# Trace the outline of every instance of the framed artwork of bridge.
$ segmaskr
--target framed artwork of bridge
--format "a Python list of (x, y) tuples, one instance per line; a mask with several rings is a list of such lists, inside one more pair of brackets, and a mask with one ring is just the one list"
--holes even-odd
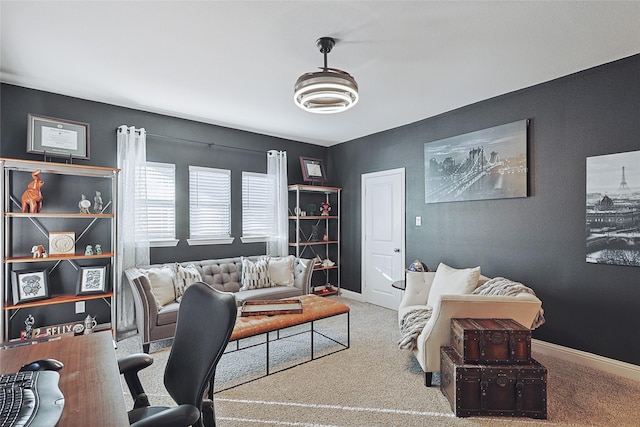
[(587, 263), (622, 265), (627, 266), (640, 266), (640, 151), (634, 151), (587, 157), (586, 162), (586, 258)]
[(528, 193), (528, 178), (527, 145), (529, 119), (519, 121), (430, 142), (424, 143), (425, 181), (425, 203), (433, 203), (527, 197)]

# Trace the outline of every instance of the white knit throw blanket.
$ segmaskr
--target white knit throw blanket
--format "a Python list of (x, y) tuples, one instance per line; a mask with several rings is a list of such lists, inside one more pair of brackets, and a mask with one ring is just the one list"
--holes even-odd
[[(522, 284), (503, 277), (496, 277), (486, 282), (474, 290), (471, 294), (484, 295), (509, 296), (515, 296), (522, 293), (527, 293), (535, 296), (535, 292), (530, 288)], [(542, 306), (533, 323), (530, 329), (534, 329), (545, 323), (544, 312)]]
[(432, 314), (432, 307), (425, 307), (427, 308), (414, 309), (404, 314), (400, 322), (400, 329), (401, 337), (398, 343), (399, 348), (402, 349), (413, 350), (416, 346), (416, 338), (421, 333)]
[[(401, 337), (398, 343), (399, 349), (404, 349), (413, 350), (416, 346), (416, 342), (417, 336), (421, 333), (432, 314), (432, 308), (427, 307), (411, 310), (404, 314), (400, 322), (400, 331)], [(520, 283), (501, 277), (496, 277), (486, 282), (474, 290), (471, 294), (484, 295), (509, 296), (515, 296), (522, 293), (528, 293), (535, 296), (534, 290)], [(544, 311), (541, 307), (531, 328), (534, 329), (545, 323)]]

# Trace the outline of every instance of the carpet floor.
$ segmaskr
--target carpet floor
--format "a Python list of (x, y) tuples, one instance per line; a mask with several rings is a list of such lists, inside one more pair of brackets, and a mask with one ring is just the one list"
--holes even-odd
[[(561, 426), (638, 426), (637, 410), (640, 406), (640, 383), (545, 355), (532, 355), (548, 369), (548, 418), (544, 420), (504, 417), (480, 417), (456, 418), (439, 388), (439, 377), (435, 374), (433, 387), (425, 388), (423, 372), (411, 353), (397, 348), (399, 336), (395, 311), (340, 297), (330, 297), (343, 302), (351, 307), (351, 348), (318, 358), (340, 348), (334, 342), (316, 334), (314, 340), (316, 360), (293, 366), (310, 358), (310, 340), (307, 332), (270, 343), (270, 364), (272, 371), (284, 370), (262, 378), (265, 368), (265, 346), (261, 345), (226, 354), (222, 357), (216, 372), (215, 399), (216, 418), (218, 427), (261, 426), (339, 427), (346, 426), (521, 426), (538, 425)], [(175, 405), (163, 387), (162, 378), (169, 348), (154, 344), (150, 351), (156, 362), (140, 374), (153, 405)], [(316, 329), (341, 342), (347, 342), (346, 315), (316, 322)], [(142, 351), (138, 337), (119, 341), (117, 352), (118, 357)], [(287, 335), (303, 331), (304, 326), (287, 330)], [(242, 341), (242, 346), (255, 345), (255, 341)], [(124, 393), (128, 406), (131, 401), (129, 394)], [(240, 384), (255, 378), (259, 378), (245, 384)]]

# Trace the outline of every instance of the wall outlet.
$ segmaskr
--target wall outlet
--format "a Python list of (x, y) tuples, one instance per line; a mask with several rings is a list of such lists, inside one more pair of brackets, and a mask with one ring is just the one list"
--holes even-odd
[(75, 304), (75, 313), (77, 314), (86, 312), (85, 311), (85, 301), (77, 301)]
[(422, 220), (421, 216), (416, 216), (415, 220), (415, 224), (418, 228), (419, 227), (422, 225)]

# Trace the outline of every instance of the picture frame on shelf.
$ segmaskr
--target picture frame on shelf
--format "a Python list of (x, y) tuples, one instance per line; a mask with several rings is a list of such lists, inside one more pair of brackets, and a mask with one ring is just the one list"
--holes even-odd
[(105, 266), (87, 266), (79, 268), (76, 289), (76, 295), (81, 295), (102, 294), (107, 292), (107, 284), (108, 266), (104, 265)]
[(75, 232), (49, 232), (49, 256), (54, 255), (75, 255)]
[(306, 182), (317, 182), (322, 183), (327, 181), (323, 161), (322, 159), (311, 158), (300, 156), (300, 160), (302, 172), (303, 180)]
[(90, 125), (87, 123), (68, 120), (32, 114), (28, 114), (28, 128), (27, 153), (42, 154), (45, 156), (50, 156), (90, 160), (90, 145), (89, 141), (90, 129)]
[(19, 304), (44, 299), (48, 299), (50, 295), (48, 279), (48, 268), (34, 268), (36, 269), (16, 270), (12, 272), (12, 280), (13, 300), (14, 304)]

